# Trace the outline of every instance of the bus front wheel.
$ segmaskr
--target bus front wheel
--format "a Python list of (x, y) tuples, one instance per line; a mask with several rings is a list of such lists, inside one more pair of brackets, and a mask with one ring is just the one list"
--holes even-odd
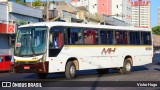
[(126, 59), (124, 62), (124, 63), (123, 67), (119, 69), (119, 73), (123, 74), (127, 74), (131, 73), (132, 69), (132, 65), (130, 60)]
[(76, 69), (75, 65), (72, 61), (68, 61), (70, 62), (67, 62), (65, 73), (65, 75), (67, 79), (71, 79), (75, 78), (76, 73)]

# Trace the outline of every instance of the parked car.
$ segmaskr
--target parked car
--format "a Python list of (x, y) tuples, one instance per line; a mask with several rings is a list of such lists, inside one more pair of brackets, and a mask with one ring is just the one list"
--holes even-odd
[(11, 66), (13, 63), (11, 61), (12, 55), (0, 55), (0, 71), (10, 71), (11, 70)]

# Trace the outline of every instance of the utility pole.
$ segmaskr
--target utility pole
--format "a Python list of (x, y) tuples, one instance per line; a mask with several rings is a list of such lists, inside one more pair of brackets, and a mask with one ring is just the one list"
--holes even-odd
[(31, 1), (31, 8), (32, 6), (32, 0)]
[(49, 0), (46, 0), (46, 21), (49, 21), (49, 17), (48, 12), (49, 14), (49, 7), (48, 9), (49, 5)]

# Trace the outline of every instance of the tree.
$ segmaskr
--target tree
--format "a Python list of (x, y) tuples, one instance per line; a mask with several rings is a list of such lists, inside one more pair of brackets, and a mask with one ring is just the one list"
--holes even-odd
[(41, 1), (39, 0), (34, 0), (36, 1), (32, 3), (32, 6), (35, 7), (39, 7), (43, 5)]
[(16, 0), (16, 3), (24, 5), (26, 5), (26, 3), (21, 1), (22, 0)]
[(152, 30), (153, 34), (160, 35), (160, 26), (156, 26), (152, 28)]

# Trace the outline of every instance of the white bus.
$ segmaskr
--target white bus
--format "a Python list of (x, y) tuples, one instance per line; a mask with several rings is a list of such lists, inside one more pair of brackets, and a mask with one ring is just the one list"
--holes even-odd
[(119, 26), (101, 25), (80, 24), (78, 23), (56, 22), (43, 22), (40, 23), (25, 25), (19, 27), (16, 34), (16, 39), (14, 51), (15, 69), (15, 73), (37, 73), (40, 78), (45, 78), (48, 73), (65, 72), (66, 78), (70, 79), (75, 77), (76, 71), (81, 70), (87, 70), (96, 69), (98, 73), (106, 73), (109, 68), (116, 68), (122, 73), (126, 74), (131, 72), (133, 66), (138, 66), (147, 64), (152, 63), (153, 51), (152, 38), (151, 29)]

